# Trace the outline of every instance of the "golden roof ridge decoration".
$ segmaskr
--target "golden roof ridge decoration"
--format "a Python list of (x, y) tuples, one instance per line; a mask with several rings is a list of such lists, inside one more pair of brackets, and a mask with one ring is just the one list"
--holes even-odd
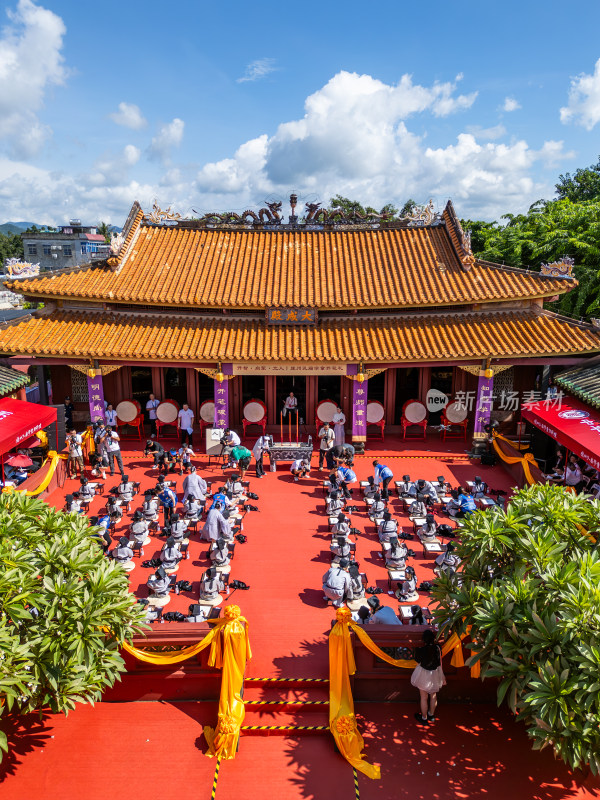
[(182, 219), (180, 214), (172, 211), (170, 205), (167, 209), (163, 210), (159, 207), (156, 201), (154, 201), (152, 211), (144, 216), (144, 222), (151, 224), (161, 224), (167, 222), (176, 222)]
[(551, 263), (540, 264), (540, 274), (545, 277), (561, 278), (574, 280), (573, 270), (575, 263), (574, 259), (568, 256), (564, 256)]

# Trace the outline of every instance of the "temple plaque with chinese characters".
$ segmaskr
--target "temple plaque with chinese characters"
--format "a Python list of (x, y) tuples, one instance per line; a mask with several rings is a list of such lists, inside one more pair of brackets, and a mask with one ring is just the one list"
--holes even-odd
[(268, 308), (266, 311), (267, 324), (281, 324), (285, 325), (292, 324), (304, 324), (302, 325), (315, 324), (317, 321), (317, 310), (310, 308)]

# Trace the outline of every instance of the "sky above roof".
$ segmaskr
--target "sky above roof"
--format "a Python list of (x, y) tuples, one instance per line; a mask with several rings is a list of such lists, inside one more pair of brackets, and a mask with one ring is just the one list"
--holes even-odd
[(487, 3), (463, 0), (408, 5), (395, 2), (268, 6), (232, 0), (225, 4), (182, 0), (174, 6), (153, 0), (92, 4), (61, 0), (11, 0), (0, 4), (0, 222), (22, 220), (60, 224), (75, 216), (90, 225), (102, 220), (121, 226), (134, 199), (149, 209), (155, 201), (186, 216), (211, 211), (241, 211), (298, 193), (300, 203), (320, 201), (324, 204), (336, 193), (376, 206), (432, 199), (440, 211), (450, 197), (460, 217), (489, 219), (524, 210), (539, 198), (552, 199), (558, 175), (596, 162), (600, 151), (600, 47), (597, 36), (600, 8), (597, 0), (583, 0), (573, 7), (554, 1)]

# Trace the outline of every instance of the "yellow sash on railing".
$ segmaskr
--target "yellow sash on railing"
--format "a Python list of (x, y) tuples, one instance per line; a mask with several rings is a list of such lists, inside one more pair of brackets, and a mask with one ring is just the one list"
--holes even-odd
[[(373, 779), (380, 779), (380, 767), (365, 760), (363, 753), (364, 743), (356, 722), (350, 678), (356, 671), (355, 661), (350, 634), (351, 629), (365, 647), (375, 655), (393, 666), (408, 669), (416, 667), (418, 662), (408, 659), (394, 659), (378, 647), (364, 630), (352, 621), (350, 611), (344, 607), (336, 611), (336, 623), (330, 632), (329, 645), (330, 698), (329, 715), (330, 730), (343, 757), (356, 769)], [(452, 651), (451, 665), (458, 667), (464, 666), (461, 640), (467, 635), (453, 633), (440, 649), (443, 657)], [(479, 677), (480, 668), (479, 661), (471, 670), (471, 677)]]
[(222, 670), (217, 728), (214, 729), (208, 726), (204, 726), (204, 734), (209, 746), (207, 756), (234, 759), (241, 727), (245, 714), (245, 709), (241, 694), (246, 663), (251, 657), (247, 620), (242, 616), (238, 606), (232, 605), (224, 608), (224, 618), (218, 620), (206, 637), (196, 644), (171, 653), (152, 653), (124, 643), (122, 648), (139, 660), (156, 665), (174, 665), (196, 655), (210, 645), (208, 665)]

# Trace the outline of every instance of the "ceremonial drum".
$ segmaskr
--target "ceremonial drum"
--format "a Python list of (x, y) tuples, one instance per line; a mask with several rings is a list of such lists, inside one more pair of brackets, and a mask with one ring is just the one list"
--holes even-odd
[(467, 414), (467, 409), (465, 405), (454, 402), (445, 407), (445, 415), (448, 421), (452, 424), (459, 424), (465, 421)]
[(263, 435), (264, 435), (266, 423), (267, 411), (266, 405), (260, 400), (256, 399), (251, 399), (244, 404), (243, 411), (243, 423), (244, 435), (248, 426), (253, 425), (259, 425), (263, 430)]
[(119, 420), (123, 423), (129, 424), (133, 423), (141, 412), (141, 405), (135, 400), (126, 400), (119, 403), (116, 408), (117, 416)]
[(329, 400), (323, 400), (318, 404), (316, 411), (316, 424), (318, 428), (322, 423), (327, 422), (331, 424), (337, 409), (337, 405)]
[(411, 436), (411, 438), (421, 438), (426, 439), (427, 417), (427, 410), (424, 404), (417, 400), (411, 400), (406, 402), (403, 407), (401, 421), (403, 438), (407, 438), (407, 429), (413, 425), (421, 429), (421, 433), (416, 436)]
[(418, 401), (410, 401), (404, 409), (404, 415), (410, 424), (419, 424), (423, 422), (427, 415), (427, 410), (425, 405)]
[(383, 404), (378, 401), (370, 401), (367, 405), (367, 425), (377, 425), (380, 429), (381, 439), (384, 440), (384, 430), (385, 422), (384, 418), (385, 414), (385, 410)]
[(464, 438), (466, 441), (467, 425), (467, 409), (465, 405), (456, 401), (451, 403), (442, 410), (442, 439), (451, 438)]
[(170, 400), (165, 400), (158, 405), (156, 412), (157, 420), (163, 425), (172, 425), (176, 423), (179, 410), (179, 406), (176, 401)]
[(214, 427), (214, 419), (215, 405), (213, 400), (206, 400), (200, 405), (199, 418), (201, 433), (207, 427)]

